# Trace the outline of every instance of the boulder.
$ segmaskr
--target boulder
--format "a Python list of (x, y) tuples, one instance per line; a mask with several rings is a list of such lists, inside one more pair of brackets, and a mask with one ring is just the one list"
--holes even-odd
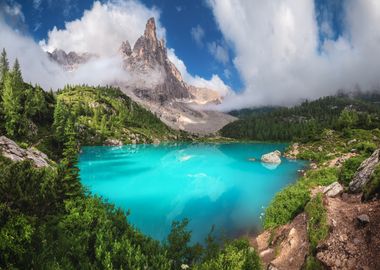
[(12, 140), (4, 136), (0, 136), (0, 151), (3, 156), (12, 160), (13, 161), (18, 162), (16, 161), (30, 160), (34, 163), (36, 167), (45, 167), (50, 166), (49, 164), (49, 160), (47, 156), (47, 155), (36, 149), (32, 148), (24, 149), (20, 147)]
[(261, 160), (262, 162), (267, 163), (277, 164), (281, 163), (281, 152), (277, 150), (263, 155), (262, 154)]
[(107, 139), (106, 139), (104, 143), (106, 144), (104, 145), (111, 146), (122, 146), (123, 144), (123, 142), (117, 139), (109, 138)]
[(342, 185), (337, 182), (335, 182), (331, 184), (323, 189), (323, 192), (326, 196), (331, 197), (335, 197), (341, 194), (341, 192), (342, 194), (344, 189)]
[(362, 214), (358, 216), (357, 215), (356, 219), (358, 223), (359, 226), (363, 226), (367, 225), (370, 221), (369, 216), (366, 214)]
[(369, 182), (371, 176), (374, 171), (376, 166), (379, 162), (379, 159), (380, 149), (378, 149), (374, 151), (374, 152), (370, 157), (362, 162), (349, 185), (349, 188), (350, 192), (357, 193), (361, 192), (363, 187)]

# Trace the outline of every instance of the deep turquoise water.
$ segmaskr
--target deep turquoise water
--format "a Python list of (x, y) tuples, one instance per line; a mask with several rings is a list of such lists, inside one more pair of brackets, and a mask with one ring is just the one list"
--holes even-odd
[(248, 233), (260, 228), (261, 224), (260, 216), (276, 192), (297, 179), (298, 175), (297, 170), (303, 167), (305, 163), (301, 161), (289, 161), (285, 159), (278, 167), (269, 166), (258, 161), (252, 162), (247, 159), (254, 157), (259, 159), (262, 154), (278, 149), (283, 152), (285, 144), (234, 144), (188, 144), (148, 145), (130, 145), (119, 147), (83, 147), (79, 164), (82, 183), (94, 193), (123, 208), (131, 213), (128, 218), (135, 226), (156, 239), (161, 240), (165, 238), (170, 229), (172, 220), (180, 220), (186, 217), (190, 219), (189, 227), (193, 232), (193, 241), (202, 241), (209, 231), (213, 224), (217, 231), (225, 236), (234, 236)]

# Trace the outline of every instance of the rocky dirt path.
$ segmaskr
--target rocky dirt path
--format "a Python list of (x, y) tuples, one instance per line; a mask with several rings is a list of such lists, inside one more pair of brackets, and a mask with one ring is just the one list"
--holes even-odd
[[(318, 245), (316, 258), (328, 269), (337, 270), (337, 269), (358, 270), (380, 270), (380, 201), (374, 201), (366, 203), (362, 203), (360, 199), (361, 194), (352, 195), (345, 193), (337, 198), (324, 197), (324, 202), (327, 212), (330, 231), (328, 238)], [(251, 245), (257, 249), (262, 259), (266, 269), (276, 269), (280, 270), (297, 269), (301, 269), (307, 256), (309, 249), (309, 244), (307, 236), (307, 217), (305, 213), (301, 213), (289, 223), (278, 228), (273, 232), (265, 231), (258, 236), (250, 239)], [(315, 188), (312, 193), (322, 192), (323, 188)], [(357, 217), (361, 217), (361, 222)]]
[(266, 231), (256, 237), (250, 239), (251, 245), (255, 247), (258, 250), (264, 264), (269, 269), (300, 269), (302, 266), (308, 253), (309, 245), (307, 238), (307, 218), (305, 213), (300, 213), (291, 223), (281, 226), (272, 232)]
[[(328, 238), (318, 247), (317, 258), (329, 269), (380, 269), (380, 202), (376, 201), (365, 203), (361, 203), (360, 199), (361, 195), (353, 195), (343, 194), (342, 197), (334, 198), (326, 198), (326, 207), (328, 215), (328, 219), (330, 226), (330, 233)], [(357, 218), (360, 216), (362, 221)]]

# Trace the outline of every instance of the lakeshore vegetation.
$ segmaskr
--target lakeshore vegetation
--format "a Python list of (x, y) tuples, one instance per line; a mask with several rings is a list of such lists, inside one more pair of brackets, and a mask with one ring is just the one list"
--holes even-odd
[[(37, 85), (24, 83), (17, 59), (11, 69), (4, 50), (0, 58), (0, 134), (14, 140), (22, 147), (35, 147), (48, 155), (52, 162), (50, 167), (36, 169), (30, 161), (14, 162), (0, 156), (0, 269), (21, 269), (30, 268), (41, 269), (178, 269), (188, 266), (192, 269), (261, 269), (259, 255), (252, 249), (246, 239), (228, 240), (217, 239), (210, 227), (210, 233), (203, 243), (191, 243), (191, 233), (187, 228), (188, 220), (174, 222), (170, 233), (164, 242), (159, 242), (143, 234), (128, 222), (128, 214), (99, 198), (88, 193), (81, 185), (77, 166), (77, 156), (80, 145), (102, 144), (112, 140), (128, 143), (150, 143), (156, 141), (187, 139), (186, 134), (171, 130), (153, 114), (140, 106), (115, 87), (68, 86), (56, 92), (47, 92)], [(346, 187), (359, 166), (380, 144), (379, 96), (372, 94), (358, 94), (353, 97), (341, 94), (333, 97), (326, 97), (291, 108), (269, 108), (231, 112), (241, 119), (222, 128), (221, 135), (238, 140), (280, 140), (301, 142), (297, 158), (309, 160), (317, 165), (317, 169), (309, 171), (296, 182), (277, 193), (266, 210), (263, 223), (265, 229), (274, 229), (290, 221), (298, 214), (305, 210), (309, 217), (308, 226), (308, 237), (311, 244), (310, 255), (306, 263), (312, 268), (316, 264), (312, 256), (316, 246), (326, 235), (326, 217), (321, 197), (310, 198), (310, 188), (338, 181)], [(380, 191), (380, 167), (375, 170), (371, 184), (365, 188), (363, 199), (369, 199)], [(329, 168), (328, 161), (354, 151), (355, 156), (346, 160), (340, 168)]]
[(160, 140), (173, 140), (184, 138), (184, 134), (171, 130), (154, 115), (131, 100), (118, 89), (110, 87), (68, 86), (57, 92), (45, 92), (37, 85), (33, 86), (23, 81), (18, 60), (11, 69), (4, 49), (0, 58), (0, 134), (16, 141), (22, 148), (33, 147), (46, 153), (52, 161), (50, 167), (36, 168), (31, 161), (15, 162), (0, 156), (0, 269), (177, 269), (189, 267), (202, 270), (215, 269), (261, 269), (260, 258), (245, 239), (225, 240), (217, 239), (210, 227), (210, 233), (204, 243), (191, 243), (191, 233), (187, 228), (188, 220), (173, 222), (171, 231), (164, 242), (157, 241), (143, 234), (128, 222), (128, 214), (103, 200), (88, 193), (81, 185), (77, 165), (77, 155), (81, 144), (103, 144), (109, 139), (125, 142), (148, 143)]

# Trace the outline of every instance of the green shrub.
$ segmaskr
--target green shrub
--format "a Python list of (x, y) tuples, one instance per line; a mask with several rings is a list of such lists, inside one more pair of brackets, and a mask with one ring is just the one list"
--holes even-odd
[(193, 269), (200, 270), (213, 270), (217, 269), (230, 270), (258, 270), (262, 269), (261, 261), (259, 256), (255, 250), (251, 248), (248, 241), (243, 239), (235, 240), (231, 242), (226, 244), (223, 249), (221, 249), (217, 256), (200, 264), (195, 266)]
[(310, 248), (313, 254), (319, 242), (324, 239), (328, 236), (328, 229), (327, 215), (326, 210), (323, 204), (323, 195), (324, 194), (320, 193), (308, 203), (305, 208), (305, 211), (308, 217), (307, 227), (307, 231), (310, 244)]
[(264, 226), (265, 229), (273, 228), (287, 223), (293, 219), (298, 214), (303, 211), (305, 206), (310, 199), (310, 188), (321, 185), (322, 186), (326, 186), (338, 180), (338, 168), (323, 168), (318, 170), (309, 171), (307, 175), (301, 178), (295, 183), (289, 186), (277, 193), (265, 211)]
[(363, 162), (365, 158), (362, 156), (356, 156), (358, 157), (353, 157), (345, 161), (343, 165), (339, 174), (339, 180), (343, 185), (348, 186), (348, 185), (352, 179), (353, 176), (362, 162)]
[(266, 209), (265, 213), (264, 226), (265, 229), (276, 227), (279, 225), (285, 224), (288, 222), (304, 209), (304, 205), (309, 201), (310, 197), (309, 192), (307, 186), (300, 182), (294, 184), (287, 187), (281, 191), (277, 193), (270, 204)]
[(363, 141), (365, 142), (362, 142), (355, 144), (353, 148), (357, 149), (360, 153), (370, 155), (375, 151), (377, 147), (375, 143), (367, 141)]
[(297, 158), (305, 160), (313, 161), (318, 163), (323, 161), (326, 160), (326, 155), (320, 152), (316, 152), (311, 150), (305, 150), (303, 151), (297, 155)]
[(316, 260), (315, 257), (310, 255), (311, 256), (308, 256), (303, 267), (301, 268), (304, 270), (323, 270), (324, 268), (319, 261)]
[(310, 188), (321, 185), (322, 186), (326, 186), (338, 180), (338, 169), (334, 167), (330, 168), (323, 168), (316, 170), (312, 170), (308, 172), (306, 177), (302, 179), (307, 185)]
[(380, 193), (380, 165), (377, 165), (374, 172), (371, 177), (370, 181), (364, 186), (363, 191), (363, 200), (368, 200), (372, 198), (376, 193)]

